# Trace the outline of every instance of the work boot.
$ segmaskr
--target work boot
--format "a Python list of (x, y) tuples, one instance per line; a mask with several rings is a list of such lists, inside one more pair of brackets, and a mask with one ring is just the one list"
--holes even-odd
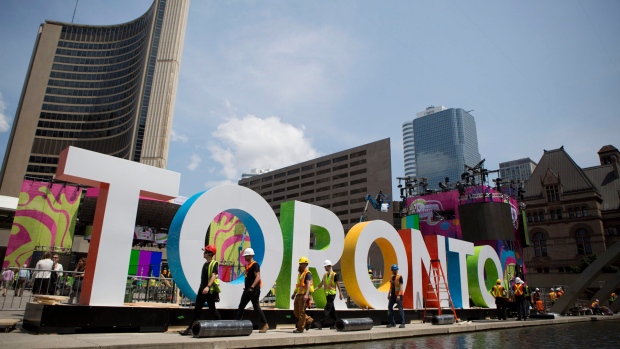
[(259, 330), (259, 333), (266, 333), (269, 328), (269, 326), (266, 322)]
[(400, 324), (399, 328), (405, 328), (405, 324)]
[(385, 327), (390, 328), (395, 327), (395, 324), (389, 324)]
[(296, 329), (292, 332), (295, 333), (301, 333), (304, 331), (302, 330)]
[(312, 323), (314, 324), (313, 325), (319, 330), (322, 330), (322, 326), (323, 327), (321, 323), (316, 321)]
[(179, 331), (179, 334), (184, 335), (191, 335), (192, 333), (192, 331), (190, 327), (186, 328), (185, 330)]

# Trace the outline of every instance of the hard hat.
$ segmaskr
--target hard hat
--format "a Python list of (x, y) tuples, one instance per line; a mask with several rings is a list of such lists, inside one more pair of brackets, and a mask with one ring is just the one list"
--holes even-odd
[(540, 291), (539, 288), (535, 288), (535, 292), (539, 292)]
[(615, 293), (611, 293), (612, 298), (614, 295), (615, 297)]
[(559, 287), (555, 290), (557, 291), (561, 291), (561, 288)]
[(597, 302), (599, 302), (599, 300), (597, 299), (594, 300)]
[(524, 282), (518, 277), (515, 278), (515, 283), (521, 284)]
[(500, 284), (501, 282), (500, 278), (499, 280), (498, 278), (496, 281), (497, 284)]
[(297, 263), (302, 264), (309, 264), (309, 261), (307, 257), (303, 256), (299, 259), (299, 262)]
[(246, 248), (243, 253), (242, 256), (254, 256), (255, 254), (254, 250), (251, 248)]
[(214, 255), (216, 254), (216, 250), (215, 246), (211, 245), (207, 245), (203, 250), (207, 252), (209, 252), (213, 254)]
[(324, 263), (324, 267), (327, 266), (332, 266), (332, 262), (329, 260), (325, 260)]
[(372, 269), (368, 269), (368, 273), (372, 273)]
[(393, 271), (399, 270), (398, 265), (396, 264), (392, 264), (391, 269)]

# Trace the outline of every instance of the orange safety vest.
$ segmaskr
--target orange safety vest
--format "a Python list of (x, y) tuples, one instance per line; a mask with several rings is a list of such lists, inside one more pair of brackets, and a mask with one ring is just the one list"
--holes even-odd
[(295, 293), (300, 294), (305, 294), (306, 292), (306, 288), (305, 277), (309, 272), (307, 269), (298, 275), (297, 285), (296, 283)]
[(503, 298), (504, 294), (504, 286), (495, 284), (497, 285), (493, 286), (491, 293), (495, 298)]
[[(257, 263), (256, 261), (252, 261), (251, 263), (246, 266), (244, 275), (247, 279), (248, 273), (248, 272), (251, 268), (253, 265)], [(262, 287), (262, 280), (261, 278), (259, 285), (259, 287)]]
[(515, 296), (522, 296), (524, 293), (523, 288), (523, 284), (515, 284), (513, 287), (514, 292)]
[(398, 274), (396, 274), (392, 280), (389, 281), (394, 284), (394, 292), (396, 296), (400, 295), (400, 286), (401, 288), (400, 280), (401, 276)]

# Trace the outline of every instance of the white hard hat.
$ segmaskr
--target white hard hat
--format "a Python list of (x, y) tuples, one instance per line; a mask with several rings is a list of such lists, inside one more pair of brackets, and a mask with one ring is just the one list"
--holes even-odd
[(329, 260), (325, 260), (324, 263), (324, 267), (327, 266), (332, 266), (332, 262)]
[(254, 250), (251, 248), (246, 248), (243, 253), (242, 256), (254, 256), (255, 254)]
[(561, 291), (561, 287), (559, 287), (555, 290), (557, 291)]
[(524, 282), (518, 277), (515, 278), (515, 283), (520, 284), (521, 284)]

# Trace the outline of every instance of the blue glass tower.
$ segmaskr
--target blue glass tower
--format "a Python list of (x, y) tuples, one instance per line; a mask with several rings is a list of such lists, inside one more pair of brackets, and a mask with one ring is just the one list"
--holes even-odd
[(476, 126), (474, 118), (471, 114), (459, 108), (453, 108), (447, 109), (440, 107), (417, 114), (417, 118), (413, 120), (413, 132), (414, 136), (417, 177), (428, 178), (428, 189), (439, 189), (439, 183), (444, 181), (447, 176), (452, 184), (456, 183), (464, 171), (464, 165), (475, 166), (481, 159), (478, 146)]

